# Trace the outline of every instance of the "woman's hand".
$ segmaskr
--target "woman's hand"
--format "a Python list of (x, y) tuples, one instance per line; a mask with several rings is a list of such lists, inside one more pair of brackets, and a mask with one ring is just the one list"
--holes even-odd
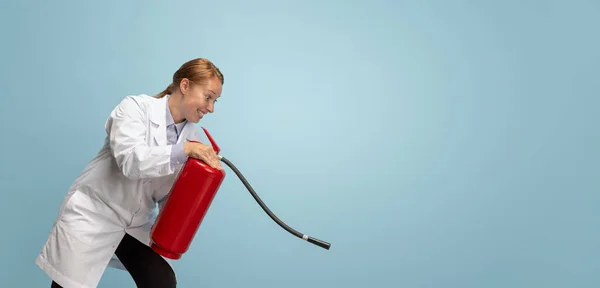
[(198, 142), (184, 142), (184, 153), (189, 157), (195, 158), (203, 161), (210, 166), (216, 169), (221, 170), (223, 169), (221, 165), (220, 160), (215, 152), (212, 147)]

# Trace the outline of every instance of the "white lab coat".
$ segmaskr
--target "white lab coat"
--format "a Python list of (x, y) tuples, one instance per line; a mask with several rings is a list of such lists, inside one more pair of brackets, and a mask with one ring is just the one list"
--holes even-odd
[[(95, 158), (91, 160), (85, 169), (73, 183), (60, 207), (59, 213), (50, 231), (49, 236), (35, 262), (49, 277), (65, 288), (91, 288), (97, 286), (106, 267), (125, 269), (113, 253), (126, 232), (144, 243), (150, 246), (150, 230), (157, 215), (157, 204), (161, 208), (183, 163), (179, 164), (174, 171), (170, 166), (171, 146), (167, 145), (165, 104), (167, 96), (159, 99), (148, 95), (126, 96), (122, 101), (111, 113), (106, 123), (107, 136), (104, 145)], [(178, 142), (189, 139), (207, 143), (194, 124), (189, 121), (184, 127)]]

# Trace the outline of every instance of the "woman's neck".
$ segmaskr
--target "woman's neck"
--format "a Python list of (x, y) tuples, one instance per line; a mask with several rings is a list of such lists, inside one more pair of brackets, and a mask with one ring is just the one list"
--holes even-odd
[(168, 106), (173, 119), (176, 125), (177, 124), (181, 123), (186, 120), (185, 119), (181, 110), (179, 109), (181, 108), (182, 96), (180, 93), (174, 92), (176, 93), (171, 94), (168, 99)]

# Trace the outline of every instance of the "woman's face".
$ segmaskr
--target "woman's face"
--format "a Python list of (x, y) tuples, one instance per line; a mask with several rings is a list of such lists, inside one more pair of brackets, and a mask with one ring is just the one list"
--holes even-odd
[(186, 79), (182, 80), (180, 84), (180, 89), (183, 95), (182, 112), (185, 119), (194, 123), (198, 123), (206, 113), (214, 113), (214, 104), (221, 94), (222, 86), (219, 80), (215, 77), (214, 77), (208, 81), (206, 85), (199, 85)]

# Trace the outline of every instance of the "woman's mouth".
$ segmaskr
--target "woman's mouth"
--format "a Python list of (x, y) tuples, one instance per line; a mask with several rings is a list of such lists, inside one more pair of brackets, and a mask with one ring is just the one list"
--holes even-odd
[(204, 116), (204, 112), (203, 114), (199, 109), (197, 111), (200, 119), (201, 118)]

